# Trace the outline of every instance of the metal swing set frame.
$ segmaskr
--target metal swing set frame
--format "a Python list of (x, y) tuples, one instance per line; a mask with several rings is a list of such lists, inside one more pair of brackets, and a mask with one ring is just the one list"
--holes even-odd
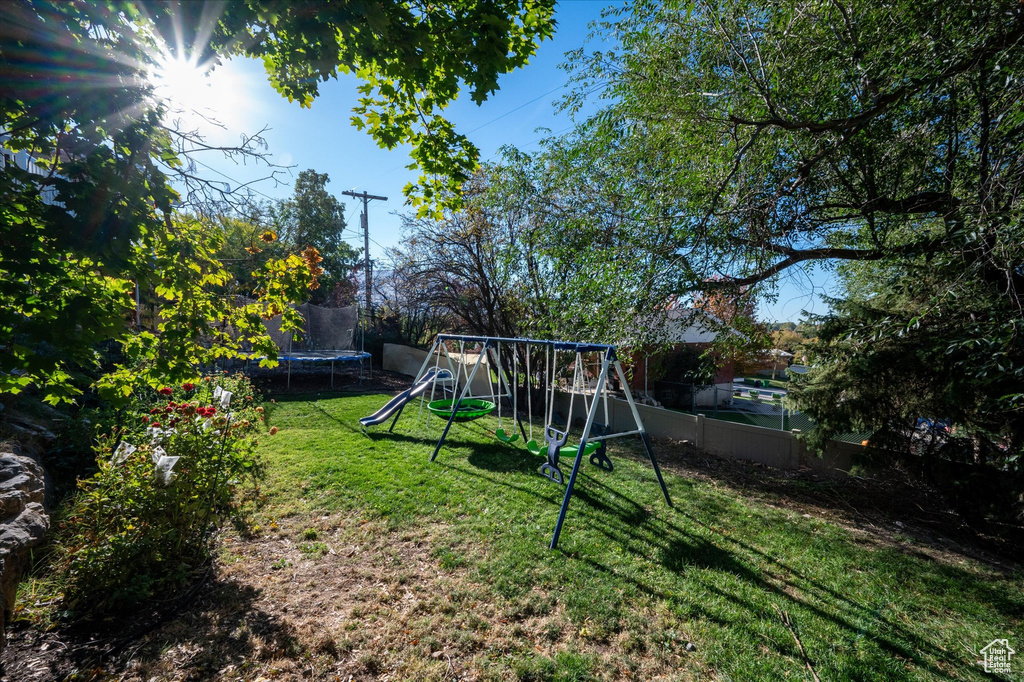
[[(447, 414), (447, 422), (430, 458), (431, 463), (436, 459), (465, 401), (482, 402), (472, 392), (473, 381), (487, 357), (489, 367), (493, 365), (497, 374), (497, 392), (493, 388), (490, 397), (499, 407), (502, 399), (509, 399), (513, 415), (525, 442), (527, 435), (514, 396), (519, 387), (511, 388), (506, 369), (500, 361), (500, 345), (507, 344), (545, 347), (554, 357), (550, 370), (545, 366), (546, 384), (550, 386), (550, 395), (545, 391), (545, 410), (544, 437), (547, 444), (547, 460), (540, 473), (559, 484), (564, 482), (558, 463), (560, 451), (567, 442), (573, 419), (573, 402), (577, 391), (575, 374), (565, 432), (551, 426), (555, 393), (554, 377), (558, 351), (576, 352), (576, 370), (583, 379), (581, 364), (584, 353), (600, 353), (601, 365), (592, 402), (587, 401), (584, 387), (584, 404), (587, 414), (580, 443), (569, 447), (575, 450), (575, 457), (549, 548), (556, 549), (588, 443), (601, 442), (600, 448), (596, 453), (590, 448), (590, 462), (610, 472), (613, 467), (605, 452), (604, 443), (609, 440), (629, 436), (639, 436), (652, 465), (666, 502), (671, 507), (672, 502), (640, 414), (632, 395), (614, 345), (519, 338), (441, 334), (436, 338), (413, 382), (414, 387), (430, 372), (435, 379), (430, 392), (430, 405), (434, 406), (434, 389), (440, 384), (442, 395), (452, 395), (447, 411), (430, 410), (442, 414)], [(635, 429), (610, 434), (608, 414), (608, 380), (613, 371), (618, 378), (635, 423)], [(482, 346), (471, 370), (465, 362), (465, 355), (460, 353), (458, 369), (447, 349), (447, 342), (458, 342), (463, 350), (467, 344), (478, 344)], [(605, 424), (596, 423), (598, 406), (603, 396)], [(450, 373), (437, 372), (442, 355), (446, 359)], [(404, 404), (394, 416), (388, 432), (393, 430), (404, 408)], [(504, 436), (499, 424), (499, 439), (507, 443), (515, 439)], [(532, 394), (532, 376), (527, 376), (528, 395)], [(421, 397), (420, 413), (426, 396), (425, 392)]]

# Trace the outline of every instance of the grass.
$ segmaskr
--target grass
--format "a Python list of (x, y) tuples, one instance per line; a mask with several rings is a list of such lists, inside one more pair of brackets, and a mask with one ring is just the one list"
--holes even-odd
[[(746, 412), (730, 411), (719, 409), (717, 413), (712, 412), (705, 414), (708, 418), (755, 426), (770, 428), (779, 430), (781, 421), (778, 415), (763, 414)], [(782, 430), (788, 430), (790, 420), (788, 415), (786, 415)]]
[[(997, 637), (1019, 642), (1024, 604), (1024, 575), (997, 571), (963, 557), (937, 559), (910, 543), (886, 543), (838, 525), (744, 497), (726, 487), (676, 476), (666, 462), (666, 480), (676, 506), (665, 505), (651, 468), (635, 443), (619, 442), (609, 449), (616, 468), (611, 474), (588, 465), (581, 471), (558, 551), (547, 550), (563, 489), (536, 474), (540, 459), (493, 439), (494, 418), (456, 425), (434, 464), (428, 461), (442, 424), (434, 417), (429, 428), (419, 426), (412, 406), (391, 435), (382, 426), (362, 434), (356, 419), (377, 410), (389, 396), (369, 395), (317, 401), (282, 401), (275, 405), (270, 420), (283, 432), (261, 442), (269, 464), (270, 516), (293, 520), (309, 557), (322, 552), (308, 520), (333, 514), (360, 517), (396, 538), (426, 538), (430, 571), (442, 576), (450, 593), (412, 608), (399, 638), (360, 653), (369, 671), (385, 669), (398, 679), (445, 677), (453, 651), (460, 666), (485, 679), (558, 680), (648, 678), (747, 680), (808, 679), (812, 667), (823, 680), (991, 679), (978, 664), (978, 650)], [(345, 636), (375, 627), (375, 616), (365, 616)]]

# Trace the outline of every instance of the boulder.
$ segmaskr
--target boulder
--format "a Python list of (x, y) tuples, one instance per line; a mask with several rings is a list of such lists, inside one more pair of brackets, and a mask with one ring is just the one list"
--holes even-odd
[(46, 507), (46, 474), (42, 466), (30, 455), (30, 451), (12, 443), (2, 443), (0, 447), (0, 597), (2, 604), (0, 615), (0, 649), (4, 646), (6, 625), (14, 607), (18, 583), (30, 561), (30, 549), (42, 543), (51, 522)]

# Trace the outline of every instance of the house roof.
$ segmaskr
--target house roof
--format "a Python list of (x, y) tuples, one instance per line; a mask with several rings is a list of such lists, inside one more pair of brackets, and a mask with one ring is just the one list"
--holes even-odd
[[(715, 316), (707, 312), (689, 307), (681, 307), (668, 310), (665, 323), (667, 336), (666, 340), (672, 343), (712, 343), (727, 326)], [(740, 333), (735, 330), (728, 330), (735, 335)]]

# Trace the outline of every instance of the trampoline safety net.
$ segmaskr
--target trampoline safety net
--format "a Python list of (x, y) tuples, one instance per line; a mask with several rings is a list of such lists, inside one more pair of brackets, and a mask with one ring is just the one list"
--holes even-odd
[(295, 308), (302, 314), (304, 331), (300, 333), (298, 339), (293, 339), (291, 333), (282, 332), (280, 328), (281, 318), (277, 317), (265, 322), (268, 333), (283, 355), (299, 354), (308, 355), (320, 354), (326, 351), (355, 351), (355, 341), (358, 324), (358, 308), (354, 306), (342, 308), (328, 308), (306, 303)]

